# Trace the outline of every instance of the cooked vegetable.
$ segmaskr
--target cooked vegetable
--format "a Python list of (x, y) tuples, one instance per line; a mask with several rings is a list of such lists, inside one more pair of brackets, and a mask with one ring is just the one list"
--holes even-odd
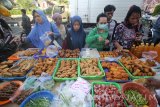
[(45, 98), (32, 99), (24, 106), (26, 107), (50, 107), (51, 103), (48, 99), (44, 97)]
[(128, 101), (133, 103), (135, 106), (140, 107), (138, 106), (143, 106), (148, 104), (148, 101), (143, 97), (144, 96), (137, 91), (135, 90), (128, 90), (126, 91), (125, 92), (125, 96), (126, 96)]

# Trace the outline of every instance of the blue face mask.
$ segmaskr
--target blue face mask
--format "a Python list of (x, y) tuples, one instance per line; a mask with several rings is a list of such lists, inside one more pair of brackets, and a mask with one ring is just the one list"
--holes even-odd
[(108, 30), (108, 25), (106, 24), (99, 24), (96, 26), (100, 29), (104, 30)]

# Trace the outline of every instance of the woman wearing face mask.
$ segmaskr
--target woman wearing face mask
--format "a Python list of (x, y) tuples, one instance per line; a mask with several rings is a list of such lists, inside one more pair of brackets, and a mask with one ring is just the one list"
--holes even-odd
[(75, 16), (71, 18), (71, 28), (68, 30), (66, 39), (65, 40), (63, 44), (63, 49), (69, 49), (73, 50), (76, 49), (80, 49), (80, 50), (85, 46), (85, 42), (86, 34), (84, 31), (82, 24), (82, 21), (80, 17), (79, 16)]
[(142, 26), (139, 23), (139, 22), (141, 15), (141, 11), (140, 7), (139, 7), (135, 5), (131, 6), (131, 7), (128, 12), (124, 22), (123, 22), (116, 27), (114, 38), (115, 42), (115, 46), (117, 49), (117, 51), (121, 51), (123, 49), (130, 49), (134, 43), (141, 42), (142, 36), (142, 29), (141, 31)]
[(34, 46), (32, 47), (40, 48), (44, 48), (45, 46), (41, 40), (40, 37), (46, 33), (49, 35), (50, 35), (50, 36), (52, 40), (56, 38), (60, 37), (60, 33), (59, 33), (58, 29), (55, 24), (49, 22), (46, 16), (43, 11), (39, 10), (35, 10), (34, 9), (33, 14), (35, 20), (35, 24), (34, 27), (26, 38), (20, 38), (18, 37), (13, 40), (16, 41), (20, 41), (24, 43), (25, 42), (30, 43)]
[(97, 48), (98, 51), (103, 51), (103, 50), (107, 44), (108, 46), (109, 44), (109, 40), (107, 39), (108, 35), (107, 19), (107, 16), (103, 13), (102, 13), (98, 15), (97, 20), (97, 27), (92, 30), (86, 38), (86, 42), (90, 49), (91, 48)]

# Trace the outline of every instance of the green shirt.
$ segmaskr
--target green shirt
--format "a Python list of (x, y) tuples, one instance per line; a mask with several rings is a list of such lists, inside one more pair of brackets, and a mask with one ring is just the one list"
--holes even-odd
[[(88, 36), (86, 38), (86, 43), (88, 44), (89, 48), (97, 48), (98, 51), (102, 51), (104, 49), (105, 45), (105, 40), (107, 39), (108, 35), (108, 31), (107, 30), (103, 33), (98, 33), (98, 28), (97, 27), (95, 28), (91, 31), (90, 32)], [(98, 39), (100, 37), (104, 38), (102, 39), (104, 40), (100, 42)]]

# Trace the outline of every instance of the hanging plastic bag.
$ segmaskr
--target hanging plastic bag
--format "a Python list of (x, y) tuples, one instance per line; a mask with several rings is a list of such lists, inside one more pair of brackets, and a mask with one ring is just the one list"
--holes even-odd
[(52, 42), (50, 41), (52, 41), (48, 34), (46, 33), (40, 37), (40, 39), (46, 47), (47, 46)]

